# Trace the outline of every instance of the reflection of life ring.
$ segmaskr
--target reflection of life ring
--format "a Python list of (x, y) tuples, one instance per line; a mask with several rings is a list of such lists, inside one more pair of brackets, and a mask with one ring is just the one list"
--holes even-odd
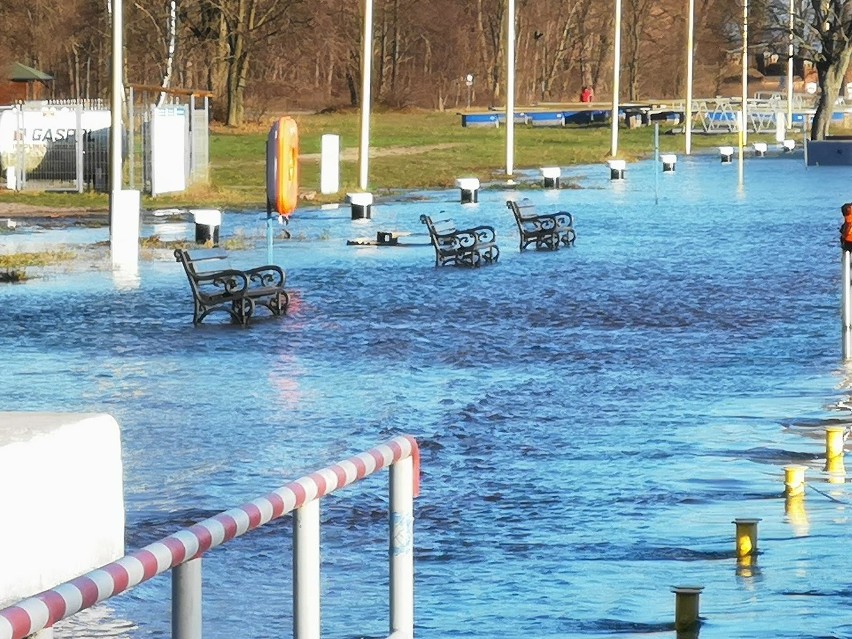
[(279, 215), (289, 216), (296, 208), (298, 197), (298, 157), (299, 151), (297, 123), (290, 117), (281, 117), (272, 127), (269, 133), (267, 141), (267, 198), (269, 203)]

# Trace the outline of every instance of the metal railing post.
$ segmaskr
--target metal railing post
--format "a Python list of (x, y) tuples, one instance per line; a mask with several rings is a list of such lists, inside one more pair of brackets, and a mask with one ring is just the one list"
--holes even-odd
[(849, 360), (852, 355), (852, 290), (850, 290), (852, 283), (850, 275), (852, 271), (852, 252), (844, 249), (842, 252), (842, 293), (841, 297), (843, 325), (842, 332), (842, 355), (844, 360)]
[(413, 552), (413, 459), (409, 457), (397, 462), (390, 467), (390, 516), (389, 555), (390, 632), (393, 637), (413, 638), (414, 629), (414, 575)]
[(175, 566), (172, 571), (172, 639), (201, 639), (202, 635), (202, 559), (199, 557), (188, 562)]
[(293, 639), (320, 639), (320, 510), (319, 499), (314, 499), (293, 512)]

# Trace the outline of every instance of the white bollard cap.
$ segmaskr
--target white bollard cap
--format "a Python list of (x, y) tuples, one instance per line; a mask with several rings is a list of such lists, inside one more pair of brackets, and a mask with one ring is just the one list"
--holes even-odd
[(782, 144), (782, 146), (786, 149), (787, 149), (791, 150), (795, 148), (795, 140), (789, 139), (785, 139)]
[(561, 175), (561, 171), (560, 167), (542, 167), (540, 170), (544, 178), (559, 178)]
[(719, 146), (719, 151), (721, 155), (732, 155), (734, 151), (733, 147), (731, 146)]
[(480, 188), (480, 182), (478, 178), (460, 178), (456, 180), (456, 186), (463, 190), (476, 190)]
[(767, 144), (763, 142), (755, 142), (754, 144), (753, 142), (753, 147), (756, 152), (766, 152), (767, 150)]
[(626, 166), (626, 160), (608, 160), (607, 164), (611, 170), (624, 170)]
[(368, 206), (373, 204), (373, 195), (370, 193), (348, 193), (346, 196), (346, 201), (351, 204), (358, 206)]
[(193, 216), (194, 222), (197, 224), (211, 226), (218, 226), (221, 224), (222, 214), (220, 210), (214, 209), (191, 209), (190, 212)]
[(660, 157), (662, 163), (668, 164), (675, 164), (677, 160), (677, 156), (674, 154), (663, 154)]

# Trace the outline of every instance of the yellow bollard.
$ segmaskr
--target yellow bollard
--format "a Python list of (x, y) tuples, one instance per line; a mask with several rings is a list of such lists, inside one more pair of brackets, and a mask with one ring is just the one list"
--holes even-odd
[(758, 518), (739, 518), (734, 520), (736, 527), (736, 543), (737, 557), (741, 558), (757, 554), (757, 523), (762, 520)]
[(676, 586), (671, 589), (676, 594), (675, 611), (675, 626), (676, 630), (681, 631), (690, 629), (696, 626), (699, 622), (699, 598), (704, 586)]
[(805, 472), (807, 467), (802, 465), (789, 465), (784, 467), (785, 475), (785, 495), (792, 496), (803, 494), (805, 486)]
[(842, 462), (844, 451), (844, 444), (846, 428), (843, 426), (832, 426), (825, 429), (826, 435), (826, 470), (832, 464), (834, 460), (839, 458)]

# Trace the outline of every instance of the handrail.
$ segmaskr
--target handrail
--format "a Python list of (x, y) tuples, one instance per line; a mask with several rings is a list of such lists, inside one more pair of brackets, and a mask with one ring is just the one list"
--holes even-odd
[(262, 497), (199, 522), (88, 573), (0, 610), (0, 639), (22, 639), (96, 604), (119, 594), (174, 568), (172, 588), (172, 639), (201, 639), (201, 558), (204, 553), (286, 514), (294, 512), (293, 614), (295, 639), (318, 639), (320, 631), (319, 604), (319, 499), (384, 468), (390, 467), (389, 569), (390, 575), (390, 636), (411, 639), (413, 634), (413, 499), (419, 492), (419, 448), (414, 437), (403, 435), (369, 450), (300, 478)]

